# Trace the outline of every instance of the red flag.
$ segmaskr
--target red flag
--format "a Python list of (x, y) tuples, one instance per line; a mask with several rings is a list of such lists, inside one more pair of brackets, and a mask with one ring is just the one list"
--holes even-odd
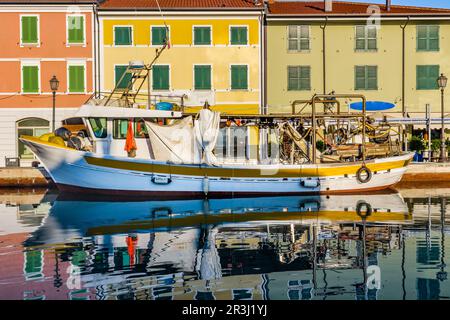
[(132, 121), (130, 118), (128, 125), (126, 140), (125, 146), (124, 150), (128, 152), (128, 153), (132, 151), (133, 150), (137, 150), (136, 142), (134, 137), (133, 130)]

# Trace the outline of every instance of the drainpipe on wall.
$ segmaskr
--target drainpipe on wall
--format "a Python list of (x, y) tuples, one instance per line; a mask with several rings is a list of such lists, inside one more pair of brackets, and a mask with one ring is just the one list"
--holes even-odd
[[(406, 58), (405, 54), (406, 46), (406, 39), (405, 30), (410, 21), (410, 17), (408, 16), (405, 24), (400, 26), (402, 30), (402, 117), (405, 118), (407, 114), (406, 109), (406, 105), (405, 101), (406, 97), (405, 87), (406, 67)], [(408, 150), (408, 143), (406, 137), (406, 132), (403, 132), (403, 136), (405, 151)]]
[(97, 40), (96, 36), (97, 32), (96, 18), (96, 5), (94, 2), (92, 7), (93, 13), (93, 23), (92, 21), (93, 27), (93, 49), (94, 53), (93, 60), (93, 67), (94, 87), (94, 97), (98, 99), (97, 82), (97, 73), (96, 75), (97, 67)]
[(328, 21), (328, 17), (325, 17), (325, 23), (322, 27), (322, 24), (320, 27), (322, 30), (322, 36), (323, 40), (322, 47), (323, 51), (322, 55), (323, 63), (323, 94), (327, 94), (326, 91), (326, 29)]
[(96, 74), (97, 82), (97, 88), (96, 90), (98, 94), (98, 98), (102, 97), (101, 96), (101, 75), (100, 70), (101, 72), (100, 61), (100, 27), (98, 9), (98, 1), (95, 6), (95, 21), (97, 28), (96, 42), (97, 50), (96, 48), (97, 56), (95, 59), (97, 60), (96, 66), (97, 68), (97, 76)]
[(263, 24), (262, 29), (262, 37), (263, 41), (262, 46), (262, 63), (261, 65), (263, 69), (262, 72), (263, 92), (261, 105), (262, 103), (262, 114), (267, 114), (268, 112), (267, 97), (267, 20), (268, 8), (268, 4), (265, 0), (262, 5), (264, 5), (262, 21)]

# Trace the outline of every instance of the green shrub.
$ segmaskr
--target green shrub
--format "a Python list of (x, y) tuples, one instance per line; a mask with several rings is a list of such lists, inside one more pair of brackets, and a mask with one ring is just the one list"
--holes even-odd
[(438, 139), (433, 139), (431, 142), (431, 150), (435, 152), (440, 150), (441, 146), (441, 141)]
[(409, 146), (410, 150), (418, 152), (424, 151), (425, 149), (425, 144), (423, 140), (420, 137), (416, 136), (412, 136), (412, 137), (409, 142)]

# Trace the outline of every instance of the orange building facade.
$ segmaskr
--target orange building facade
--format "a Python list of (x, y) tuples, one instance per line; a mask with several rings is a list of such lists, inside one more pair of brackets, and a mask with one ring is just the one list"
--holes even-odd
[(94, 1), (58, 1), (58, 5), (51, 1), (29, 1), (26, 5), (19, 1), (15, 4), (10, 1), (0, 0), (0, 28), (8, 32), (2, 32), (2, 46), (0, 50), (0, 69), (2, 74), (0, 78), (0, 167), (4, 166), (7, 158), (20, 158), (21, 165), (31, 164), (35, 157), (17, 140), (20, 134), (31, 134), (37, 136), (51, 130), (53, 111), (53, 100), (50, 80), (54, 75), (60, 81), (55, 100), (56, 110), (56, 127), (60, 126), (61, 120), (70, 117), (76, 109), (88, 99), (94, 91), (94, 70), (95, 66), (94, 55)]

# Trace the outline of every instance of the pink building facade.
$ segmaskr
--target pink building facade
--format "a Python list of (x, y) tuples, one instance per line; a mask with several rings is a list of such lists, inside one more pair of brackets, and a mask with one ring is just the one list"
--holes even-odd
[(52, 122), (53, 99), (49, 81), (54, 75), (59, 81), (59, 87), (56, 93), (56, 127), (60, 126), (61, 120), (71, 117), (74, 111), (94, 93), (94, 75), (95, 63), (94, 59), (95, 37), (94, 17), (95, 5), (94, 1), (16, 1), (16, 2), (0, 0), (0, 28), (8, 32), (1, 32), (2, 46), (0, 50), (0, 130), (0, 167), (5, 165), (6, 158), (19, 158), (22, 166), (30, 165), (35, 157), (17, 139), (22, 134), (38, 136), (51, 130)]

